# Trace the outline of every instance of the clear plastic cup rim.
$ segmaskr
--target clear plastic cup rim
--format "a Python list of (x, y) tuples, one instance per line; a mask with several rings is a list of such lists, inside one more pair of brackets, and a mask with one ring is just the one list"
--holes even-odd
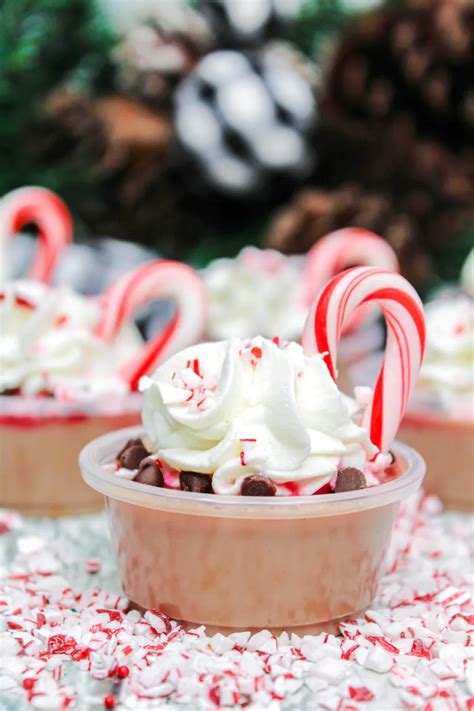
[(357, 491), (311, 496), (283, 497), (246, 497), (191, 493), (158, 487), (149, 487), (134, 481), (119, 478), (112, 472), (103, 467), (113, 462), (117, 453), (127, 440), (145, 435), (142, 427), (129, 427), (95, 438), (80, 452), (79, 463), (83, 478), (88, 485), (103, 495), (132, 505), (164, 511), (192, 515), (237, 518), (264, 519), (309, 518), (359, 512), (399, 502), (415, 492), (421, 485), (425, 471), (424, 459), (411, 447), (395, 442), (391, 449), (399, 462), (404, 464), (406, 470), (392, 481)]

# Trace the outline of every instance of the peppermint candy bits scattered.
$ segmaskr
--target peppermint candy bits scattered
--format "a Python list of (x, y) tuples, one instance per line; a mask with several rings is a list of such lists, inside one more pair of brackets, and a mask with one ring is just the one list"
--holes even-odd
[[(473, 552), (470, 522), (461, 515), (440, 516), (438, 501), (417, 496), (405, 503), (395, 523), (388, 568), (373, 607), (360, 617), (340, 624), (340, 637), (328, 633), (300, 636), (290, 632), (276, 634), (266, 631), (207, 635), (204, 627), (186, 630), (155, 609), (142, 614), (127, 607), (127, 599), (96, 588), (79, 588), (84, 543), (91, 520), (79, 523), (83, 531), (74, 530), (71, 521), (60, 521), (53, 527), (43, 522), (24, 522), (23, 527), (1, 537), (2, 553), (9, 553), (8, 564), (3, 567), (0, 588), (1, 629), (0, 706), (19, 708), (29, 701), (33, 708), (115, 708), (145, 711), (168, 704), (212, 711), (216, 709), (359, 711), (366, 709), (418, 709), (422, 711), (457, 711), (472, 708), (474, 693), (474, 607), (468, 590), (472, 584)], [(108, 547), (104, 522), (100, 532), (95, 522), (93, 534), (95, 549), (102, 551)], [(110, 561), (104, 556), (101, 569), (92, 582), (101, 582), (100, 575), (110, 587)]]

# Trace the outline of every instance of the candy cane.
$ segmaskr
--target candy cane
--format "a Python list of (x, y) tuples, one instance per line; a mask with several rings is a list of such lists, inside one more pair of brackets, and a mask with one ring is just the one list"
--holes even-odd
[[(38, 248), (29, 274), (30, 278), (46, 283), (49, 281), (61, 252), (72, 241), (72, 219), (68, 209), (61, 199), (52, 192), (44, 188), (31, 186), (17, 189), (4, 196), (0, 202), (0, 240), (1, 252), (5, 251), (4, 246), (8, 238), (20, 231), (23, 226), (29, 223), (33, 223), (37, 226), (39, 233)], [(0, 282), (4, 282), (6, 274), (0, 273)], [(2, 254), (2, 265), (5, 270), (5, 258)]]
[[(394, 251), (386, 241), (374, 233), (362, 228), (345, 228), (330, 233), (323, 237), (311, 248), (305, 259), (303, 271), (303, 281), (305, 285), (305, 293), (306, 303), (309, 308), (320, 289), (334, 276), (346, 268), (353, 266), (369, 266), (382, 268), (395, 272), (399, 272), (399, 264)], [(373, 308), (365, 308), (357, 311), (346, 326), (346, 331), (356, 330), (373, 312)]]
[(387, 341), (384, 359), (371, 400), (364, 413), (363, 422), (373, 443), (383, 452), (387, 452), (397, 432), (420, 368), (425, 344), (425, 324), (422, 303), (413, 287), (401, 275), (376, 268), (360, 267), (347, 270), (336, 276), (322, 289), (312, 306), (307, 319), (302, 342), (306, 354), (322, 353), (332, 378), (336, 379), (336, 358), (338, 346), (345, 323), (356, 309), (367, 303), (376, 303), (381, 309), (387, 323)]
[(151, 371), (159, 361), (163, 360), (173, 353), (195, 342), (202, 336), (206, 326), (207, 304), (205, 288), (196, 271), (190, 267), (178, 262), (163, 260), (157, 260), (139, 267), (120, 277), (102, 296), (103, 315), (96, 328), (97, 337), (109, 342), (116, 336), (122, 326), (139, 308), (155, 299), (173, 298), (177, 305), (176, 315), (164, 330), (144, 346), (143, 350), (130, 362), (126, 363), (121, 370), (122, 377), (127, 380), (131, 389), (136, 389), (141, 376)]

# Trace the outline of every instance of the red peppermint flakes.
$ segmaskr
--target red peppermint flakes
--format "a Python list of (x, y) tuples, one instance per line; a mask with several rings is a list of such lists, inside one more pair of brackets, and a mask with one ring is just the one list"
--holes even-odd
[[(100, 570), (101, 564), (100, 566), (100, 561), (96, 559), (91, 559), (86, 561), (85, 561), (84, 565), (87, 572), (92, 575), (97, 574)], [(120, 465), (118, 461), (116, 464), (116, 468), (117, 470), (120, 466)]]
[(48, 643), (48, 653), (53, 655), (56, 654), (68, 654), (74, 650), (76, 646), (76, 643), (73, 637), (68, 637), (62, 634), (53, 635), (53, 636), (49, 638)]
[(367, 639), (374, 644), (378, 644), (387, 651), (393, 654), (399, 654), (399, 649), (395, 645), (391, 644), (388, 640), (383, 637), (379, 636), (374, 636), (368, 635)]
[(349, 686), (349, 692), (350, 698), (355, 701), (362, 702), (369, 702), (374, 698), (374, 694), (366, 687), (353, 687)]
[(121, 622), (122, 620), (122, 614), (120, 611), (116, 610), (106, 609), (100, 608), (96, 610), (99, 613), (103, 613), (108, 615), (109, 617), (109, 621), (116, 621)]
[(91, 651), (89, 648), (85, 647), (84, 648), (80, 648), (76, 649), (71, 652), (71, 657), (74, 661), (78, 662), (85, 659), (89, 659)]
[(209, 691), (209, 697), (210, 701), (216, 705), (218, 707), (220, 707), (221, 700), (220, 697), (220, 691), (218, 686), (213, 686)]
[[(23, 699), (53, 708), (84, 708), (86, 703), (83, 680), (88, 678), (103, 684), (102, 707), (147, 708), (164, 705), (216, 709), (271, 708), (277, 701), (294, 708), (300, 692), (317, 700), (318, 707), (335, 711), (361, 711), (365, 708), (384, 709), (389, 689), (393, 707), (424, 711), (474, 711), (472, 688), (474, 610), (470, 596), (467, 572), (472, 568), (472, 529), (463, 519), (447, 524), (433, 499), (419, 496), (403, 505), (394, 527), (387, 568), (372, 607), (365, 615), (341, 623), (339, 637), (324, 629), (317, 635), (300, 636), (289, 631), (276, 636), (267, 630), (214, 635), (200, 627), (189, 632), (157, 610), (127, 610), (128, 600), (97, 587), (80, 593), (67, 578), (71, 567), (70, 544), (64, 551), (50, 534), (35, 531), (36, 523), (23, 524), (28, 531), (18, 535), (18, 549), (0, 584), (0, 609), (5, 623), (0, 635), (0, 647), (13, 674), (1, 675), (1, 690), (14, 704)], [(77, 535), (77, 550), (72, 553), (79, 568), (85, 563)], [(377, 693), (370, 688), (376, 683)]]
[(429, 659), (431, 659), (431, 653), (429, 649), (425, 648), (422, 641), (416, 638), (413, 642), (411, 650), (409, 654), (413, 656), (422, 657)]
[(326, 484), (321, 487), (315, 492), (314, 491), (314, 495), (318, 495), (331, 494), (333, 493), (333, 489), (328, 481)]

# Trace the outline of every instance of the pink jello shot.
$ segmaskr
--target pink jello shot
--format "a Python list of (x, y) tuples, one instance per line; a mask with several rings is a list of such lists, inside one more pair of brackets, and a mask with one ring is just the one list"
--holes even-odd
[[(7, 195), (0, 203), (0, 231), (8, 235), (16, 232), (24, 222), (35, 222), (39, 228), (38, 252), (28, 279), (13, 280), (4, 275), (0, 278), (0, 448), (3, 464), (0, 479), (0, 506), (17, 509), (31, 515), (55, 515), (86, 512), (100, 508), (103, 499), (82, 482), (77, 465), (78, 452), (91, 439), (111, 430), (139, 423), (142, 398), (136, 389), (139, 377), (154, 367), (162, 359), (199, 338), (204, 330), (205, 294), (199, 277), (191, 268), (175, 262), (153, 261), (122, 276), (99, 298), (86, 298), (65, 286), (51, 287), (48, 281), (60, 252), (71, 240), (71, 222), (67, 208), (54, 194), (38, 188), (25, 188)], [(156, 298), (171, 298), (177, 303), (177, 313), (169, 327), (146, 344), (132, 321), (137, 309)]]
[[(375, 597), (399, 502), (420, 487), (424, 471), (423, 461), (412, 449), (392, 442), (422, 359), (424, 336), (423, 312), (417, 294), (402, 277), (379, 269), (359, 268), (342, 273), (323, 289), (309, 313), (302, 346), (257, 337), (199, 344), (176, 354), (140, 383), (144, 394), (143, 427), (119, 431), (93, 441), (81, 452), (80, 465), (85, 482), (104, 496), (123, 589), (137, 607), (158, 609), (188, 625), (204, 624), (216, 630), (261, 629), (310, 631), (336, 629), (338, 622), (367, 608)], [(344, 323), (359, 305), (375, 300), (385, 314), (390, 335), (385, 360), (373, 397), (362, 412), (335, 385), (335, 356)], [(384, 368), (391, 369), (391, 380), (384, 380)], [(396, 347), (403, 337), (407, 350)]]
[(90, 439), (120, 427), (136, 423), (139, 419), (141, 399), (138, 393), (131, 393), (115, 399), (111, 398), (107, 401), (75, 403), (58, 402), (54, 398), (44, 397), (0, 396), (0, 448), (2, 459), (2, 473), (0, 477), (0, 507), (16, 509), (27, 515), (38, 516), (55, 516), (86, 513), (99, 510), (103, 504), (102, 497), (85, 485), (78, 472), (77, 457), (81, 449)]
[[(426, 305), (427, 323), (427, 347), (418, 385), (410, 402), (400, 428), (400, 439), (418, 449), (426, 460), (427, 470), (425, 485), (427, 492), (439, 496), (449, 509), (474, 511), (474, 301), (470, 293), (455, 293), (439, 298)], [(471, 268), (474, 273), (474, 266), (471, 259)]]
[(422, 453), (426, 463), (427, 474), (425, 481), (425, 491), (440, 497), (446, 508), (461, 511), (474, 511), (474, 422), (444, 415), (437, 415), (422, 407), (408, 411), (400, 427), (400, 440), (413, 446)]
[(366, 609), (375, 598), (390, 538), (391, 530), (400, 503), (420, 487), (424, 472), (424, 460), (413, 450), (397, 443), (391, 448), (397, 463), (387, 470), (385, 483), (355, 491), (308, 496), (255, 497), (202, 494), (146, 485), (114, 476), (106, 466), (129, 440), (143, 435), (141, 428), (130, 428), (98, 438), (82, 451), (80, 463), (84, 479), (94, 490), (103, 494), (124, 593), (140, 608), (155, 608), (190, 626), (204, 624), (218, 631), (229, 631), (267, 628), (275, 630), (292, 629), (303, 634), (320, 630), (335, 631), (339, 622)]

